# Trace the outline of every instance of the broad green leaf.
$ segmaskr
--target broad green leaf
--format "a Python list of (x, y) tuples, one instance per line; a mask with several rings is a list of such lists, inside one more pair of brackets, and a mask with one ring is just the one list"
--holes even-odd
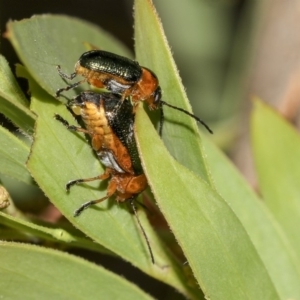
[[(232, 208), (234, 212), (242, 223), (270, 274), (266, 274), (263, 266), (265, 276), (270, 276), (279, 293), (282, 298), (288, 298), (300, 295), (299, 284), (299, 269), (295, 263), (295, 256), (278, 225), (259, 201), (260, 201), (237, 172), (231, 165), (207, 139), (204, 139), (207, 152), (207, 157), (211, 170), (214, 183), (218, 191)], [(165, 37), (161, 33), (161, 28), (157, 24), (150, 26), (150, 22), (144, 14), (140, 16), (136, 13), (137, 21), (136, 28), (140, 29), (136, 38), (137, 44), (137, 52), (142, 57), (144, 65), (151, 66), (153, 61), (153, 68), (158, 75), (164, 90), (165, 91), (163, 73), (167, 68), (169, 56), (164, 56), (165, 52), (154, 37), (154, 34), (148, 35), (149, 31), (153, 32), (156, 28), (156, 38), (165, 41)], [(194, 169), (200, 164), (195, 163), (193, 167), (186, 163), (187, 157), (191, 155), (196, 148), (187, 151), (186, 146), (190, 144), (186, 138), (178, 141), (172, 146), (168, 142), (172, 136), (172, 130), (169, 134), (164, 134), (164, 140), (170, 151), (176, 159), (190, 168), (196, 173), (200, 175), (202, 173)], [(136, 9), (139, 13), (151, 8), (151, 4), (140, 1), (136, 1), (137, 5), (142, 11)], [(167, 95), (165, 92), (164, 96), (172, 95), (171, 101), (176, 98), (173, 94), (174, 90), (169, 87)], [(149, 163), (155, 166), (157, 162), (154, 157), (145, 165), (146, 171)], [(181, 150), (181, 157), (174, 155), (173, 147)], [(172, 71), (167, 74), (166, 84), (172, 81)], [(163, 175), (160, 171), (156, 176), (157, 180), (162, 180)], [(253, 292), (259, 293), (259, 287), (255, 287), (253, 282)], [(138, 25), (144, 21), (148, 22), (146, 27)], [(180, 128), (178, 127), (174, 130), (177, 138)], [(161, 165), (159, 160), (159, 170), (166, 170)], [(155, 154), (157, 150), (157, 145), (153, 142), (152, 149), (155, 144)], [(156, 198), (159, 202), (163, 200), (158, 198), (156, 192)], [(194, 156), (199, 159), (201, 153), (198, 152), (198, 156)], [(148, 56), (148, 49), (153, 52)], [(249, 281), (252, 275), (248, 273)], [(142, 138), (138, 132), (138, 139)], [(165, 189), (169, 186), (165, 182)], [(186, 183), (193, 189), (193, 185)], [(152, 186), (154, 193), (156, 186)], [(174, 189), (170, 185), (169, 190)], [(170, 126), (175, 126), (171, 122)], [(139, 49), (145, 50), (140, 52)], [(173, 197), (172, 201), (176, 202)], [(168, 206), (173, 206), (173, 203)], [(176, 201), (183, 201), (179, 199)]]
[[(190, 111), (190, 107), (168, 45), (161, 24), (153, 6), (150, 0), (135, 0), (135, 43), (136, 55), (139, 62), (156, 73), (163, 91), (163, 100), (171, 104)], [(163, 135), (164, 142), (170, 152), (178, 161), (208, 182), (212, 184), (206, 163), (205, 156), (196, 124), (192, 118), (181, 112), (168, 107), (164, 107), (165, 116), (166, 120), (164, 124)]]
[(32, 184), (33, 182), (31, 177), (26, 167), (26, 162), (29, 155), (29, 147), (23, 142), (10, 132), (4, 128), (0, 126), (0, 173), (4, 174), (11, 177), (24, 182), (28, 184)]
[(266, 268), (279, 294), (281, 299), (300, 299), (300, 265), (295, 252), (286, 238), (282, 230), (277, 222), (265, 206), (261, 199), (259, 199), (249, 185), (225, 155), (218, 149), (208, 139), (204, 138), (203, 140), (205, 148), (208, 154), (207, 158), (212, 174), (216, 188), (220, 195), (225, 199), (241, 222), (250, 238)]
[(26, 299), (30, 300), (37, 299), (123, 299), (152, 299), (151, 297), (134, 285), (122, 278), (100, 267), (71, 255), (61, 252), (36, 246), (14, 243), (0, 242), (0, 255), (2, 258), (0, 266), (1, 279), (0, 284), (1, 297), (5, 299)]
[[(58, 15), (41, 15), (20, 21), (8, 23), (6, 35), (13, 45), (16, 52), (21, 60), (38, 84), (50, 94), (54, 95), (57, 89), (67, 85), (60, 77), (56, 69), (56, 65), (60, 65), (63, 71), (68, 74), (74, 72), (74, 66), (77, 61), (83, 52), (87, 51), (85, 44), (86, 42), (102, 49), (123, 55), (130, 56), (130, 52), (119, 42), (106, 32), (95, 26), (85, 21), (70, 17)], [(76, 94), (74, 90), (66, 93), (68, 96)]]
[(111, 251), (117, 254), (150, 275), (173, 286), (185, 294), (195, 298), (199, 291), (197, 287), (191, 287), (182, 273), (182, 267), (167, 251), (149, 224), (143, 209), (139, 210), (139, 217), (149, 239), (156, 261), (156, 265), (152, 264), (145, 241), (134, 216), (126, 208), (126, 204), (117, 205), (112, 199), (87, 210), (80, 217), (74, 218), (73, 213), (80, 205), (89, 200), (102, 198), (106, 193), (106, 183), (100, 185), (96, 182), (84, 185), (73, 187), (68, 194), (65, 190), (65, 184), (72, 179), (93, 177), (104, 172), (99, 161), (95, 156), (90, 146), (83, 136), (69, 131), (60, 123), (54, 119), (54, 114), (59, 114), (71, 124), (77, 124), (64, 106), (43, 90), (28, 76), (32, 95), (31, 102), (31, 107), (37, 116), (36, 131), (30, 157), (28, 163), (28, 168), (38, 184), (47, 196), (72, 223), (89, 237)]
[(0, 112), (8, 118), (18, 127), (25, 133), (32, 135), (33, 131), (35, 117), (33, 113), (29, 110), (29, 103), (28, 101), (22, 92), (13, 74), (12, 73), (8, 64), (4, 57), (0, 54)]
[[(142, 160), (145, 165), (145, 171), (154, 195), (157, 200), (159, 206), (184, 252), (195, 275), (206, 297), (210, 299), (232, 299), (233, 295), (235, 299), (280, 299), (263, 263), (257, 253), (247, 233), (229, 205), (202, 179), (181, 165), (170, 156), (144, 111), (139, 108), (136, 118), (136, 128), (139, 139), (139, 146), (142, 153)], [(152, 150), (152, 145), (155, 145), (155, 151)]]
[(260, 190), (266, 204), (281, 226), (298, 256), (300, 262), (300, 238), (298, 230), (300, 223), (300, 188), (299, 184), (300, 176), (300, 166), (298, 162), (300, 159), (300, 140), (299, 133), (285, 120), (277, 113), (266, 105), (256, 99), (252, 119), (252, 137), (255, 163), (258, 176)]
[(83, 237), (76, 232), (75, 233), (67, 230), (64, 228), (53, 227), (53, 224), (45, 224), (41, 225), (33, 223), (33, 221), (26, 220), (19, 218), (0, 212), (0, 224), (4, 225), (8, 227), (16, 229), (16, 230), (28, 235), (29, 234), (36, 238), (36, 237), (41, 238), (47, 241), (51, 241), (64, 243), (71, 247), (78, 247), (100, 252), (106, 254), (110, 254), (112, 253), (99, 245)]

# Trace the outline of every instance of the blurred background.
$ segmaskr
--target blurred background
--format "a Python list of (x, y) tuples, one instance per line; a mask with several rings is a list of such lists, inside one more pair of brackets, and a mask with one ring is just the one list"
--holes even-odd
[[(251, 99), (256, 96), (278, 109), (290, 121), (297, 124), (300, 93), (299, 83), (300, 79), (299, 63), (300, 59), (300, 2), (296, 0), (266, 0), (262, 1), (248, 0), (187, 0), (183, 1), (165, 0), (153, 0), (155, 6), (161, 19), (185, 88), (196, 115), (207, 122), (214, 131), (213, 141), (227, 153), (251, 184), (255, 186), (255, 176), (252, 166), (249, 138), (249, 119), (251, 112)], [(117, 37), (134, 52), (133, 27), (133, 0), (122, 0), (48, 1), (44, 0), (34, 1), (0, 0), (0, 9), (1, 35), (5, 30), (6, 22), (11, 19), (18, 20), (30, 17), (35, 14), (65, 14), (78, 17), (96, 24)], [(145, 290), (149, 289), (149, 281), (153, 287), (150, 292), (160, 299), (175, 298), (174, 294), (167, 287), (163, 287), (152, 279), (146, 278), (147, 288), (140, 283)], [(18, 60), (9, 42), (1, 37), (0, 51), (8, 60), (13, 70)], [(117, 272), (122, 274), (125, 263), (118, 261)], [(12, 125), (0, 115), (0, 122), (13, 129)], [(135, 271), (138, 277), (142, 277), (139, 272), (130, 269), (129, 278)], [(164, 294), (155, 294), (158, 289)], [(12, 187), (12, 193), (17, 190)], [(7, 182), (12, 186), (16, 184)]]

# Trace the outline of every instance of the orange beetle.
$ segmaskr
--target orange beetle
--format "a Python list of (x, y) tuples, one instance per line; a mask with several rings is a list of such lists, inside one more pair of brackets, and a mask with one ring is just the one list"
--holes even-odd
[(106, 168), (104, 173), (98, 176), (90, 178), (73, 180), (67, 183), (66, 188), (68, 192), (73, 185), (96, 180), (110, 179), (107, 189), (107, 193), (105, 197), (95, 200), (88, 201), (80, 206), (74, 213), (75, 217), (80, 215), (83, 211), (89, 207), (105, 200), (112, 196), (116, 196), (118, 202), (129, 202), (144, 236), (149, 250), (152, 262), (154, 263), (154, 258), (148, 238), (139, 220), (134, 202), (136, 198), (148, 185), (147, 180), (142, 168), (135, 139), (133, 130), (134, 122), (134, 115), (132, 103), (127, 99), (121, 100), (122, 95), (110, 93), (95, 93), (90, 91), (86, 91), (77, 96), (69, 103), (74, 113), (81, 116), (86, 128), (83, 128), (71, 125), (58, 114), (54, 117), (70, 130), (88, 134), (91, 138), (92, 146), (96, 153), (99, 159)]

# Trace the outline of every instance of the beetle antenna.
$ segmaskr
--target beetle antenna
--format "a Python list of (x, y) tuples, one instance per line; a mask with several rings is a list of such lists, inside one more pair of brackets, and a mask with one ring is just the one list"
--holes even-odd
[(136, 198), (131, 198), (130, 200), (130, 204), (137, 220), (139, 226), (141, 230), (146, 241), (147, 245), (151, 258), (152, 263), (155, 264), (154, 256), (151, 248), (149, 240), (143, 227), (139, 219), (136, 208), (134, 203), (135, 199)]
[[(161, 109), (163, 104), (164, 105), (165, 105), (172, 108), (180, 111), (188, 115), (193, 118), (198, 122), (202, 124), (212, 135), (213, 133), (213, 132), (205, 122), (198, 118), (198, 117), (183, 109), (172, 105), (166, 102), (161, 100), (160, 102), (161, 104)], [(161, 123), (160, 128), (160, 136), (161, 134), (162, 128), (162, 124), (163, 123)], [(162, 121), (162, 117), (161, 118), (161, 122), (163, 122)], [(163, 116), (163, 113), (160, 115)], [(161, 110), (162, 112), (162, 109)]]

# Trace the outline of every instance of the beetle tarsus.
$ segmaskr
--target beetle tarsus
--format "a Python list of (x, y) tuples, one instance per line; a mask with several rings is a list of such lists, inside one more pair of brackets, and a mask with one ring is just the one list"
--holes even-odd
[(54, 118), (61, 123), (66, 127), (67, 127), (68, 129), (69, 125), (68, 121), (67, 121), (59, 115), (57, 113), (56, 115), (55, 113)]
[(97, 200), (93, 200), (89, 201), (83, 204), (76, 210), (75, 211), (73, 215), (75, 216), (73, 217), (78, 217), (83, 211), (92, 205), (93, 205), (97, 203)]
[(69, 192), (71, 187), (73, 186), (81, 183), (84, 182), (84, 179), (76, 179), (78, 180), (73, 180), (68, 182), (66, 185), (66, 191)]

